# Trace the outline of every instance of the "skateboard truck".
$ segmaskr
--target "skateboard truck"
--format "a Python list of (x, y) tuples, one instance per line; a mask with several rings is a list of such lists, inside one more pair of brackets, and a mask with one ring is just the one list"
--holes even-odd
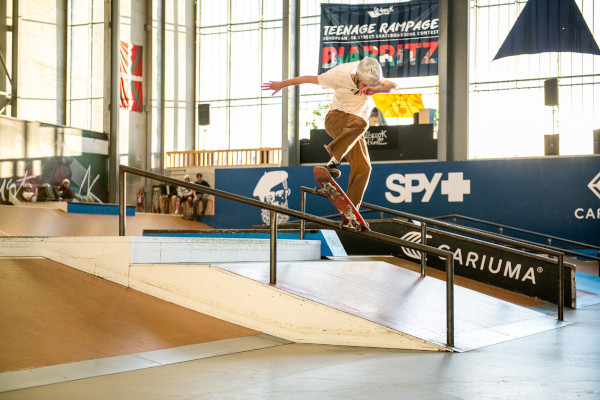
[(370, 230), (366, 221), (365, 221), (344, 192), (338, 185), (326, 168), (318, 166), (314, 168), (315, 179), (321, 188), (314, 189), (314, 193), (328, 197), (343, 218), (344, 221), (340, 223), (340, 228), (357, 231)]
[(317, 188), (315, 189), (317, 193), (327, 195), (339, 195), (339, 193), (333, 185), (332, 185), (328, 183), (324, 184), (323, 188)]
[(360, 232), (364, 230), (365, 228), (364, 226), (359, 223), (355, 216), (352, 212), (345, 212), (344, 215), (348, 222), (345, 224), (343, 224), (344, 227), (353, 230)]

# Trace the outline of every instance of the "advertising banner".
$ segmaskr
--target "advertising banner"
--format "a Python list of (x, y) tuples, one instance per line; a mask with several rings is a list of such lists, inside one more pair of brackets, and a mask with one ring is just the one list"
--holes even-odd
[(337, 65), (360, 60), (365, 57), (372, 57), (378, 60), (382, 67), (384, 76), (388, 78), (403, 77), (429, 76), (438, 74), (438, 53), (439, 7), (437, 0), (429, 0), (406, 3), (388, 3), (363, 5), (321, 4), (321, 38), (319, 62), (319, 74), (323, 73)]
[[(496, 244), (428, 227), (426, 239), (426, 244), (443, 250), (450, 250), (454, 255), (454, 270), (456, 275), (536, 298), (556, 304), (558, 303), (558, 264), (546, 258), (516, 249), (508, 248), (500, 243)], [(348, 254), (371, 255), (391, 254), (416, 263), (421, 263), (421, 253), (416, 250), (400, 246), (384, 245), (377, 241), (342, 232), (339, 237)], [(388, 220), (386, 221), (374, 221), (371, 225), (372, 229), (414, 243), (422, 243), (420, 226), (412, 223), (398, 220)], [(571, 308), (576, 307), (575, 272), (573, 266), (565, 264), (563, 272), (565, 294), (564, 305)], [(445, 271), (445, 260), (436, 256), (427, 255), (427, 266)]]
[[(456, 161), (442, 162), (391, 162), (374, 164), (364, 201), (385, 207), (428, 217), (457, 214), (600, 246), (600, 156), (554, 157), (519, 159)], [(216, 188), (263, 201), (276, 203), (300, 210), (300, 186), (317, 187), (311, 166), (273, 168), (225, 168), (216, 170), (215, 180)], [(215, 216), (208, 216), (202, 221), (215, 228), (248, 228), (264, 222), (269, 215), (256, 208), (221, 199), (215, 199)], [(307, 212), (318, 215), (334, 214), (335, 210), (328, 200), (308, 195)], [(337, 180), (341, 187), (346, 191), (350, 167), (344, 162), (341, 166), (342, 177)], [(540, 240), (539, 238), (523, 237), (530, 240)]]

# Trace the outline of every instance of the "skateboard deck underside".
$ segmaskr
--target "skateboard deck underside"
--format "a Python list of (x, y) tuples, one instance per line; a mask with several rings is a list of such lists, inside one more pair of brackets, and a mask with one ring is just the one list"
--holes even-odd
[(327, 196), (343, 218), (346, 225), (350, 225), (350, 227), (355, 228), (359, 227), (367, 228), (367, 224), (343, 191), (331, 176), (325, 167), (314, 167), (314, 175), (317, 182)]

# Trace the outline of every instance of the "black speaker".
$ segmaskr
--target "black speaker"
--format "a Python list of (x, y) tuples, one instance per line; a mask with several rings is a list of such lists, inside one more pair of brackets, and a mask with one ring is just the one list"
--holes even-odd
[(600, 154), (600, 129), (598, 129), (593, 131), (593, 154)]
[(553, 79), (548, 79), (544, 81), (544, 86), (545, 106), (558, 106), (558, 78), (551, 78)]
[(544, 135), (544, 150), (545, 150), (544, 154), (547, 156), (555, 155), (559, 155), (559, 135), (557, 134), (554, 134), (550, 135)]
[(204, 126), (205, 125), (210, 125), (210, 104), (198, 104), (198, 125)]

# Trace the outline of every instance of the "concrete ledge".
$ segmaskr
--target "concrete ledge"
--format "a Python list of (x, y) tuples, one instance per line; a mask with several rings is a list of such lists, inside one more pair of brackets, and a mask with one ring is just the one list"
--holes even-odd
[[(166, 237), (131, 237), (131, 264), (177, 263), (203, 263), (261, 261), (270, 261), (270, 239), (197, 238)], [(321, 256), (321, 242), (317, 240), (285, 240), (277, 239), (277, 261), (295, 261), (318, 260)]]
[[(11, 257), (37, 256), (46, 258), (125, 286), (129, 286), (130, 265), (138, 263), (186, 263), (190, 264), (201, 263), (259, 261), (269, 261), (270, 253), (270, 241), (266, 239), (253, 239), (173, 238), (103, 236), (101, 237), (3, 237), (0, 243), (0, 256)], [(320, 240), (277, 240), (277, 261), (299, 261), (320, 259)]]
[[(192, 238), (218, 238), (241, 239), (270, 239), (270, 233), (264, 231), (240, 229), (218, 230), (182, 230), (146, 229), (142, 232), (144, 237), (163, 237), (167, 238), (171, 237)], [(348, 256), (336, 232), (332, 230), (318, 230), (305, 233), (305, 240), (319, 240), (321, 243), (321, 257), (335, 257)], [(296, 232), (288, 232), (280, 230), (277, 235), (278, 239), (290, 239), (299, 240), (300, 234)]]

